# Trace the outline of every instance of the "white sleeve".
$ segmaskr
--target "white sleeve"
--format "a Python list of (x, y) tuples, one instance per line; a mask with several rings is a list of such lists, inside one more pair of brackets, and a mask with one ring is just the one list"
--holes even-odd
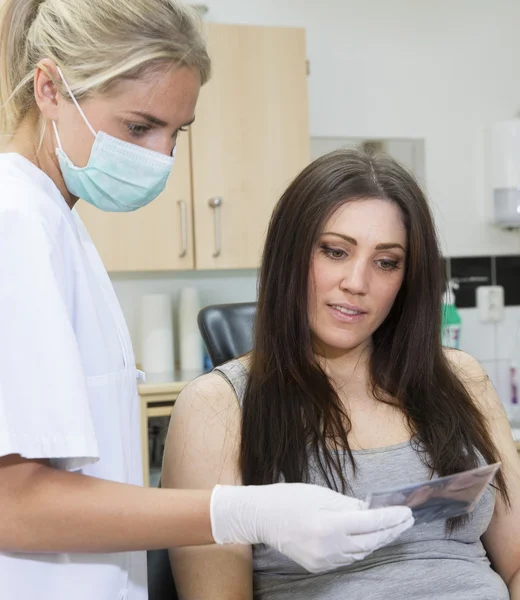
[(76, 469), (98, 460), (98, 448), (77, 341), (52, 264), (52, 242), (36, 215), (25, 215), (16, 210), (0, 210), (0, 456), (18, 454), (26, 458), (49, 458), (54, 466), (66, 469)]

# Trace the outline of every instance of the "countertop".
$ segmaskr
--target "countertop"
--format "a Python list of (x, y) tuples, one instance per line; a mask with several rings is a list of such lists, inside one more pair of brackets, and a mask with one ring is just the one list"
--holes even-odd
[(157, 374), (146, 374), (146, 380), (138, 385), (139, 395), (146, 396), (159, 394), (178, 393), (182, 390), (185, 385), (202, 374), (204, 374), (199, 371), (176, 370), (172, 372)]

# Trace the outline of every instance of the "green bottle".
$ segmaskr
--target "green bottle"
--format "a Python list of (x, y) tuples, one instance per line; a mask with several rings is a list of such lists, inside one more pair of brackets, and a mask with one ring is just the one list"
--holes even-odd
[(460, 348), (460, 340), (462, 320), (455, 304), (455, 296), (454, 289), (458, 289), (458, 284), (451, 280), (448, 283), (446, 291), (443, 297), (442, 312), (442, 345), (451, 348)]

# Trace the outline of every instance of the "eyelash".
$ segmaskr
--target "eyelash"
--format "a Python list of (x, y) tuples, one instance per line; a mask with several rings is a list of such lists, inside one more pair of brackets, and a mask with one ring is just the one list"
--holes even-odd
[[(323, 244), (320, 248), (321, 252), (330, 259), (336, 261), (340, 260), (346, 256), (348, 256), (344, 250), (332, 248)], [(378, 262), (381, 270), (387, 272), (392, 272), (398, 270), (400, 267), (397, 261), (385, 260), (381, 260), (376, 262)], [(381, 267), (381, 263), (385, 263), (390, 266), (386, 268)], [(334, 253), (341, 253), (341, 256), (334, 256)]]
[[(131, 123), (127, 124), (127, 129), (131, 136), (138, 138), (143, 136), (147, 134), (151, 129), (151, 127), (146, 125)], [(177, 133), (182, 132), (188, 132), (188, 127), (182, 127), (177, 130)]]
[(131, 123), (127, 124), (127, 129), (132, 136), (135, 137), (141, 137), (150, 131), (151, 128), (149, 126), (138, 124)]

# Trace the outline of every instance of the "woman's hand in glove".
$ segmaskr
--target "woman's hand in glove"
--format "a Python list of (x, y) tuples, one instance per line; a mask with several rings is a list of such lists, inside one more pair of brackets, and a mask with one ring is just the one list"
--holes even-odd
[(332, 570), (364, 558), (379, 548), (391, 542), (414, 524), (412, 513), (408, 507), (392, 507), (377, 509), (367, 509), (362, 501), (319, 486), (299, 483), (287, 484), (282, 483), (262, 486), (217, 486), (213, 491), (211, 501), (211, 518), (213, 538), (217, 544), (267, 544), (286, 555), (309, 571), (314, 573)]

